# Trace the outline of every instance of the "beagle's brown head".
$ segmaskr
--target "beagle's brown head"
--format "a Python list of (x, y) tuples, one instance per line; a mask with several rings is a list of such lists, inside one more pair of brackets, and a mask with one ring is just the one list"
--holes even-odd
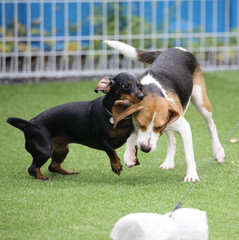
[(104, 77), (97, 85), (95, 89), (95, 92), (101, 91), (106, 94), (111, 94), (113, 97), (114, 101), (119, 100), (127, 100), (131, 102), (132, 103), (136, 103), (142, 100), (144, 96), (142, 89), (143, 89), (142, 85), (138, 79), (137, 75), (130, 73), (121, 73), (114, 77)]
[[(126, 101), (116, 101), (112, 113), (115, 121), (114, 127), (116, 127), (119, 121), (132, 114), (134, 121), (135, 126), (138, 128), (138, 140), (137, 144), (140, 149), (148, 149), (144, 152), (149, 152), (154, 150), (159, 136), (161, 136), (167, 126), (177, 120), (180, 116), (179, 110), (174, 103), (162, 97), (152, 94), (148, 94), (150, 95), (145, 96), (143, 100), (135, 104), (130, 105), (130, 103)], [(119, 110), (121, 107), (121, 111)]]

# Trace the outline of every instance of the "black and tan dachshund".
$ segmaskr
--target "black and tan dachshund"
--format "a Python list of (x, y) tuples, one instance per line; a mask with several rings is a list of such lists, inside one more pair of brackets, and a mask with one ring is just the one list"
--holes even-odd
[(43, 112), (29, 121), (17, 118), (8, 118), (7, 122), (23, 131), (25, 136), (25, 148), (33, 156), (33, 161), (31, 165), (28, 169), (29, 174), (40, 180), (49, 180), (41, 174), (40, 168), (51, 158), (52, 160), (49, 166), (49, 171), (64, 174), (76, 174), (79, 172), (73, 172), (62, 168), (61, 165), (69, 152), (68, 143), (75, 143), (82, 144), (92, 148), (105, 151), (109, 157), (113, 172), (119, 175), (122, 170), (122, 166), (119, 158), (116, 153), (115, 149), (122, 146), (133, 131), (133, 126), (130, 118), (126, 118), (118, 124), (116, 129), (113, 128), (114, 122), (112, 115), (112, 109), (116, 100), (123, 100), (128, 99), (131, 103), (136, 103), (142, 100), (144, 96), (142, 92), (142, 85), (137, 79), (137, 75), (126, 73), (121, 73), (113, 78), (104, 77), (98, 84), (95, 90), (96, 92), (101, 91), (106, 94), (91, 101), (72, 102), (57, 106)]

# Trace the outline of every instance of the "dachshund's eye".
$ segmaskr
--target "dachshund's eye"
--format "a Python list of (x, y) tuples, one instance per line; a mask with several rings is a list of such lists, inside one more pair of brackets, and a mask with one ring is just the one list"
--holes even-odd
[(139, 83), (138, 88), (141, 92), (143, 88), (142, 84), (141, 83), (140, 85)]
[(124, 89), (128, 89), (130, 86), (130, 84), (129, 83), (125, 83), (123, 86)]

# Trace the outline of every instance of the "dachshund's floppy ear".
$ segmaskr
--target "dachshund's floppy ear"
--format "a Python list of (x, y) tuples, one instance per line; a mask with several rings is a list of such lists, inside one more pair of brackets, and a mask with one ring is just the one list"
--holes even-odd
[(116, 127), (119, 122), (120, 121), (126, 117), (141, 110), (143, 107), (140, 102), (133, 104), (131, 101), (127, 100), (120, 100), (116, 101), (112, 109), (112, 113), (114, 121), (114, 124), (113, 128), (117, 128)]
[(107, 93), (110, 91), (113, 84), (113, 79), (109, 77), (105, 76), (104, 78), (100, 80), (100, 81), (97, 85), (95, 89), (95, 92), (98, 93), (98, 91), (101, 91), (106, 94)]

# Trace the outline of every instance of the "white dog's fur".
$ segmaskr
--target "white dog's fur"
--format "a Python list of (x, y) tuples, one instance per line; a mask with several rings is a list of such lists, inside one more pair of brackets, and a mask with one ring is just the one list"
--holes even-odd
[(208, 229), (207, 216), (205, 211), (198, 210), (198, 209), (183, 208), (177, 210), (172, 213), (171, 212), (165, 215), (155, 214), (157, 213), (135, 213), (127, 215), (118, 220), (115, 224), (110, 236), (112, 240), (208, 240), (209, 231)]

